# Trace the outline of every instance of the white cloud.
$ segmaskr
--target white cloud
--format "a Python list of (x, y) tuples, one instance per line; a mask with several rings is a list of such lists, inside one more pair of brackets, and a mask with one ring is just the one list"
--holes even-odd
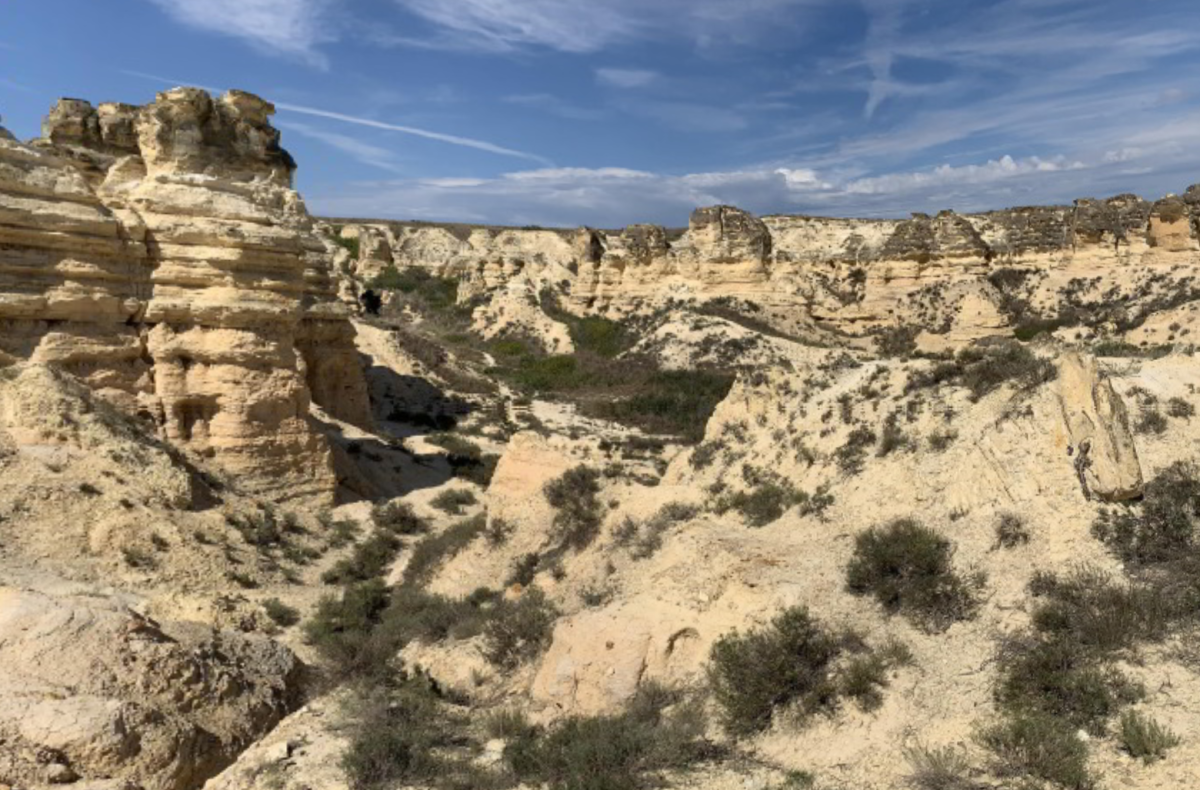
[(178, 21), (191, 27), (242, 39), (271, 52), (293, 57), (319, 68), (328, 68), (328, 60), (317, 46), (331, 40), (329, 13), (334, 0), (150, 0)]
[(660, 76), (657, 72), (650, 70), (618, 68), (598, 68), (595, 72), (597, 80), (600, 84), (618, 88), (630, 89), (643, 88), (648, 86), (659, 80)]
[[(358, 185), (334, 195), (312, 194), (308, 198), (315, 211), (327, 215), (479, 221), (498, 224), (615, 227), (641, 221), (680, 226), (695, 207), (727, 203), (758, 213), (796, 213), (842, 216), (907, 216), (909, 212), (952, 208), (960, 212), (981, 211), (1013, 205), (1066, 203), (1079, 196), (1137, 190), (1139, 177), (1159, 180), (1180, 168), (1200, 166), (1200, 153), (1183, 162), (1146, 151), (1125, 151), (1117, 162), (1100, 155), (1093, 160), (1004, 156), (980, 162), (845, 178), (807, 168), (767, 167), (674, 175), (619, 168), (548, 168), (510, 173), (492, 178), (399, 180)], [(1181, 192), (1185, 182), (1172, 187)]]
[(522, 94), (503, 97), (504, 102), (539, 110), (568, 119), (590, 121), (598, 120), (604, 117), (606, 113), (602, 109), (578, 106), (553, 95), (544, 93)]
[(403, 173), (403, 168), (397, 163), (395, 154), (390, 150), (370, 144), (350, 136), (315, 128), (307, 124), (295, 122), (276, 123), (280, 129), (290, 133), (295, 133), (317, 140), (338, 150), (367, 165), (398, 174)]
[(791, 12), (801, 6), (821, 4), (829, 0), (742, 0), (738, 4), (723, 0), (528, 0), (393, 0), (403, 8), (440, 28), (440, 37), (419, 40), (411, 36), (392, 36), (394, 43), (418, 46), (505, 52), (531, 47), (542, 47), (570, 53), (589, 53), (604, 50), (607, 46), (658, 36), (686, 36), (703, 45), (719, 39), (739, 40), (751, 29), (769, 29), (800, 24)]

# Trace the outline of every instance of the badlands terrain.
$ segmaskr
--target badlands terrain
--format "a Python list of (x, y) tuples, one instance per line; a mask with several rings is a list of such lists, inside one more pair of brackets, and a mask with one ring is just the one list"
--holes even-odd
[(282, 147), (264, 99), (177, 87), (142, 107), (62, 99), (50, 110), (40, 138), (22, 144), (0, 128), (0, 789), (67, 785), (86, 790), (324, 790), (393, 788), (738, 789), (1184, 788), (1200, 784), (1200, 493), (1197, 338), (1200, 297), (1200, 187), (1152, 202), (1130, 195), (1054, 206), (880, 220), (752, 215), (729, 206), (698, 208), (684, 230), (637, 224), (622, 230), (514, 228), (312, 217), (291, 184), (296, 164)]

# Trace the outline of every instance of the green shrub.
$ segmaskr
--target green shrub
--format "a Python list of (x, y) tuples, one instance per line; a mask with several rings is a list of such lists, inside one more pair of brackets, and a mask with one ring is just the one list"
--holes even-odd
[(351, 555), (338, 561), (321, 575), (321, 580), (327, 584), (341, 584), (366, 581), (383, 575), (399, 553), (401, 546), (399, 539), (392, 534), (377, 528), (371, 536), (355, 547)]
[(1193, 404), (1183, 398), (1177, 397), (1171, 397), (1167, 403), (1167, 411), (1168, 415), (1174, 418), (1189, 419), (1195, 415), (1195, 408)]
[(123, 547), (121, 551), (123, 559), (126, 565), (132, 568), (145, 570), (149, 570), (157, 568), (159, 564), (158, 560), (153, 555), (146, 551), (137, 547)]
[(512, 669), (524, 661), (534, 658), (548, 645), (557, 612), (538, 588), (528, 588), (517, 601), (503, 601), (497, 607), (484, 628), (486, 643), (486, 654), (489, 661), (503, 668)]
[(473, 492), (463, 489), (446, 489), (431, 500), (430, 505), (451, 515), (460, 515), (464, 512), (464, 508), (472, 506), (479, 502)]
[(425, 440), (447, 450), (446, 458), (455, 478), (467, 480), (485, 488), (489, 485), (499, 459), (497, 454), (484, 454), (479, 446), (473, 442), (448, 433), (441, 433), (428, 435)]
[(874, 339), (879, 355), (883, 357), (906, 357), (915, 352), (917, 347), (916, 338), (920, 331), (919, 327), (911, 326), (899, 326), (881, 330), (876, 334)]
[(1011, 382), (1026, 390), (1056, 378), (1057, 370), (1052, 361), (1039, 358), (1017, 341), (1002, 341), (962, 349), (952, 361), (939, 363), (930, 369), (911, 375), (905, 389), (906, 393), (944, 383), (957, 383), (970, 390), (971, 400), (978, 400), (1007, 383)]
[(467, 599), (457, 600), (430, 593), (405, 585), (393, 591), (389, 605), (383, 615), (377, 636), (381, 643), (392, 645), (396, 651), (413, 640), (435, 643), (448, 639), (466, 639), (482, 633), (488, 619), (496, 609), (498, 595), (486, 590), (479, 590)]
[(938, 429), (931, 433), (928, 439), (929, 445), (932, 450), (936, 452), (941, 452), (948, 448), (958, 436), (956, 431), (949, 429)]
[(723, 496), (718, 501), (715, 507), (716, 511), (722, 514), (731, 509), (738, 511), (751, 527), (761, 527), (780, 519), (786, 510), (806, 500), (808, 496), (780, 479), (766, 480), (749, 491), (741, 491)]
[(708, 675), (714, 698), (722, 710), (724, 728), (735, 736), (751, 735), (769, 727), (776, 710), (787, 707), (802, 716), (833, 705), (837, 691), (832, 675), (833, 663), (841, 650), (840, 641), (802, 607), (793, 607), (780, 613), (767, 625), (741, 634), (736, 631), (721, 637), (712, 647)]
[(420, 587), (425, 585), (431, 580), (439, 565), (466, 548), (470, 543), (487, 530), (487, 514), (480, 514), (454, 524), (439, 534), (427, 536), (414, 547), (405, 570), (404, 584)]
[(727, 373), (699, 370), (663, 371), (658, 370), (640, 380), (638, 394), (611, 400), (599, 400), (583, 410), (587, 414), (629, 424), (649, 432), (677, 435), (690, 442), (702, 440), (707, 423), (715, 408), (727, 395), (735, 378)]
[(1034, 593), (1040, 599), (1032, 614), (1033, 627), (1043, 635), (1070, 645), (1073, 650), (1104, 654), (1132, 647), (1140, 641), (1161, 639), (1165, 637), (1174, 619), (1183, 612), (1188, 602), (1155, 584), (1115, 582), (1106, 573), (1084, 566), (1063, 577), (1044, 573), (1037, 578)]
[(409, 504), (395, 501), (380, 505), (372, 506), (371, 515), (372, 520), (379, 529), (398, 535), (409, 535), (420, 534), (428, 531), (428, 525), (419, 517), (415, 513)]
[(439, 785), (451, 769), (447, 759), (440, 756), (440, 750), (453, 744), (456, 738), (426, 681), (419, 677), (403, 680), (399, 688), (385, 694), (359, 695), (350, 745), (342, 756), (341, 763), (353, 790), (383, 790), (402, 784)]
[(1068, 724), (1075, 730), (1084, 729), (1094, 734), (1102, 734), (1107, 720), (1123, 706), (1140, 698), (1142, 690), (1117, 670), (1097, 662), (1085, 651), (1063, 640), (1017, 639), (1010, 642), (1000, 654), (1000, 679), (996, 697), (1003, 707), (1016, 713), (1046, 716)]
[(993, 752), (995, 758), (994, 769), (1001, 777), (1032, 777), (1053, 783), (1068, 790), (1090, 790), (1095, 787), (1095, 780), (1087, 769), (1087, 747), (1069, 724), (1045, 715), (1027, 714), (1010, 717), (980, 733), (980, 742)]
[(299, 610), (284, 603), (277, 598), (271, 598), (264, 601), (262, 605), (269, 618), (276, 624), (282, 627), (286, 627), (294, 625), (300, 621), (300, 615)]
[(856, 475), (861, 472), (864, 466), (864, 459), (869, 448), (875, 444), (876, 436), (874, 432), (865, 426), (860, 425), (849, 433), (844, 444), (835, 451), (834, 457), (841, 472), (847, 475)]
[(908, 449), (911, 445), (900, 424), (898, 413), (892, 412), (885, 420), (876, 453), (880, 457), (884, 457), (897, 450)]
[(1093, 525), (1093, 533), (1124, 561), (1133, 565), (1142, 565), (1165, 562), (1192, 553), (1196, 544), (1196, 530), (1200, 523), (1200, 468), (1194, 462), (1176, 462), (1162, 471), (1146, 485), (1142, 503), (1130, 506), (1118, 506), (1104, 511)]
[(704, 719), (700, 705), (680, 700), (679, 695), (654, 684), (643, 684), (624, 712), (610, 716), (571, 717), (557, 723), (548, 730), (530, 729), (518, 734), (506, 747), (505, 754), (517, 779), (527, 786), (547, 785), (555, 790), (637, 790), (658, 785), (656, 774), (668, 769), (682, 769), (717, 753), (715, 748), (703, 739)]
[(389, 602), (388, 589), (378, 578), (366, 582), (346, 586), (339, 596), (325, 596), (321, 598), (313, 616), (305, 625), (305, 638), (338, 676), (347, 677), (356, 674), (373, 675), (386, 666), (394, 653), (379, 649), (379, 642), (373, 639), (373, 631), (380, 621)]
[(358, 522), (350, 519), (334, 519), (327, 511), (319, 514), (318, 520), (326, 534), (326, 540), (328, 548), (342, 548), (356, 539), (360, 529)]
[(1143, 404), (1141, 410), (1139, 418), (1134, 427), (1135, 431), (1139, 434), (1149, 434), (1160, 435), (1166, 432), (1168, 425), (1167, 420), (1158, 409), (1156, 405)]
[(368, 283), (368, 287), (376, 291), (385, 290), (398, 291), (429, 310), (440, 311), (451, 309), (457, 304), (458, 280), (435, 277), (419, 266), (407, 266), (400, 270), (390, 264), (381, 273)]
[(854, 554), (847, 572), (848, 588), (853, 594), (872, 594), (888, 612), (903, 614), (928, 631), (942, 631), (954, 622), (972, 617), (977, 609), (977, 600), (970, 586), (951, 568), (952, 546), (950, 541), (912, 519), (899, 519), (881, 527), (873, 527), (857, 536)]
[(1180, 738), (1151, 718), (1135, 711), (1126, 711), (1121, 718), (1118, 738), (1122, 748), (1133, 757), (1141, 759), (1148, 764), (1164, 757), (1167, 750), (1181, 744)]
[(527, 588), (534, 580), (542, 559), (539, 554), (531, 552), (523, 555), (517, 561), (512, 572), (506, 582), (507, 586), (519, 585)]
[(1010, 549), (1027, 544), (1031, 541), (1031, 536), (1023, 518), (1016, 514), (1006, 512), (999, 515), (996, 524), (996, 548)]
[(556, 540), (562, 545), (580, 550), (587, 547), (598, 534), (602, 520), (602, 507), (598, 498), (600, 474), (597, 470), (580, 464), (545, 485), (544, 494), (550, 505), (556, 509), (553, 524)]
[(356, 237), (352, 238), (342, 237), (335, 232), (331, 239), (336, 244), (349, 252), (352, 260), (357, 260), (360, 256), (360, 239)]

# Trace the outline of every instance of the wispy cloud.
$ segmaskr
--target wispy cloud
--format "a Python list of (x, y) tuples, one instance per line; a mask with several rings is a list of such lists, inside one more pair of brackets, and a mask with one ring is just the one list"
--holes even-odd
[(595, 72), (597, 80), (600, 84), (608, 86), (627, 89), (644, 88), (654, 83), (660, 79), (658, 72), (650, 70), (621, 68), (598, 68)]
[(744, 0), (736, 4), (723, 0), (511, 0), (394, 0), (402, 9), (434, 25), (441, 33), (433, 37), (394, 36), (392, 42), (427, 47), (506, 52), (532, 47), (572, 53), (595, 53), (612, 45), (656, 37), (689, 37), (701, 45), (725, 38), (737, 39), (749, 28), (799, 25), (801, 21), (789, 13), (800, 7), (823, 4), (829, 0)]
[(507, 103), (538, 110), (572, 120), (593, 121), (603, 118), (606, 114), (602, 109), (581, 106), (573, 104), (553, 95), (544, 93), (522, 94), (507, 96), (501, 99)]
[(149, 0), (179, 22), (197, 29), (239, 38), (272, 53), (293, 57), (318, 68), (328, 68), (328, 58), (317, 48), (332, 39), (330, 13), (334, 0)]
[(34, 89), (30, 87), (12, 80), (0, 76), (0, 88), (29, 93), (34, 92)]
[(390, 123), (306, 106), (287, 103), (275, 103), (277, 110), (325, 118), (366, 127), (397, 132), (449, 144), (483, 151), (499, 155), (514, 157), (546, 164), (550, 161), (544, 157), (476, 139), (436, 132), (409, 126)]
[[(415, 127), (384, 122), (374, 119), (356, 116), (307, 106), (280, 102), (274, 102), (276, 110), (323, 118), (361, 126), (406, 134), (462, 147), (470, 148), (504, 156), (509, 156), (545, 164), (551, 163), (544, 157), (497, 145), (486, 141), (432, 131)], [(121, 73), (173, 86), (192, 85), (216, 94), (220, 89), (188, 81), (182, 81), (135, 70), (122, 70)]]
[[(333, 195), (311, 194), (308, 201), (322, 214), (448, 220), (464, 218), (491, 223), (616, 227), (646, 221), (679, 226), (695, 206), (730, 203), (758, 213), (797, 213), (842, 216), (905, 216), (911, 211), (934, 211), (949, 207), (964, 213), (1031, 203), (1063, 203), (1106, 186), (1120, 192), (1137, 186), (1139, 178), (1174, 173), (1181, 160), (1177, 158), (1178, 146), (1166, 147), (1149, 135), (1140, 147), (1086, 161), (1074, 159), (1002, 156), (981, 162), (847, 178), (802, 167), (765, 167), (675, 175), (620, 168), (557, 168), (514, 172), (493, 178), (396, 180), (359, 185)], [(1200, 132), (1191, 132), (1189, 148), (1200, 152)], [(1186, 167), (1200, 166), (1199, 152), (1186, 159)]]
[(361, 163), (396, 174), (401, 174), (405, 171), (398, 163), (395, 154), (389, 150), (346, 135), (317, 128), (299, 122), (287, 122), (277, 124), (283, 130), (317, 140), (350, 156)]

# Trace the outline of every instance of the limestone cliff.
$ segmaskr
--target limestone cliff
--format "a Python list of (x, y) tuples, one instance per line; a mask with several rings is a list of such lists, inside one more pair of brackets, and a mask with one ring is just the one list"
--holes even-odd
[(330, 257), (291, 181), (295, 165), (268, 121), (273, 105), (236, 90), (215, 99), (199, 89), (180, 88), (162, 93), (145, 108), (64, 99), (49, 113), (41, 138), (27, 145), (0, 138), (0, 362), (23, 360), (56, 364), (72, 373), (127, 410), (154, 421), (166, 439), (216, 459), (252, 490), (278, 497), (329, 493), (334, 485), (328, 450), (309, 419), (311, 397), (335, 417), (364, 425), (370, 418), (348, 313), (337, 301)]
[(623, 315), (673, 299), (737, 297), (773, 308), (780, 314), (805, 314), (830, 329), (868, 336), (888, 327), (915, 326), (925, 348), (942, 348), (1026, 326), (1084, 325), (1118, 333), (1131, 341), (1170, 342), (1192, 324), (1191, 314), (1176, 308), (1193, 300), (1190, 283), (1200, 263), (1200, 188), (1192, 187), (1182, 197), (1170, 196), (1153, 203), (1128, 194), (1104, 200), (1080, 199), (1071, 206), (1023, 207), (970, 215), (944, 211), (934, 216), (915, 214), (907, 220), (863, 220), (792, 216), (756, 217), (728, 205), (696, 210), (682, 233), (651, 225), (633, 225), (621, 231), (514, 229), (408, 223), (362, 223), (351, 232), (380, 239), (357, 265), (365, 271), (377, 272), (388, 265), (419, 266), (462, 279), (468, 296), (488, 292), (517, 279), (564, 290), (573, 309)]

